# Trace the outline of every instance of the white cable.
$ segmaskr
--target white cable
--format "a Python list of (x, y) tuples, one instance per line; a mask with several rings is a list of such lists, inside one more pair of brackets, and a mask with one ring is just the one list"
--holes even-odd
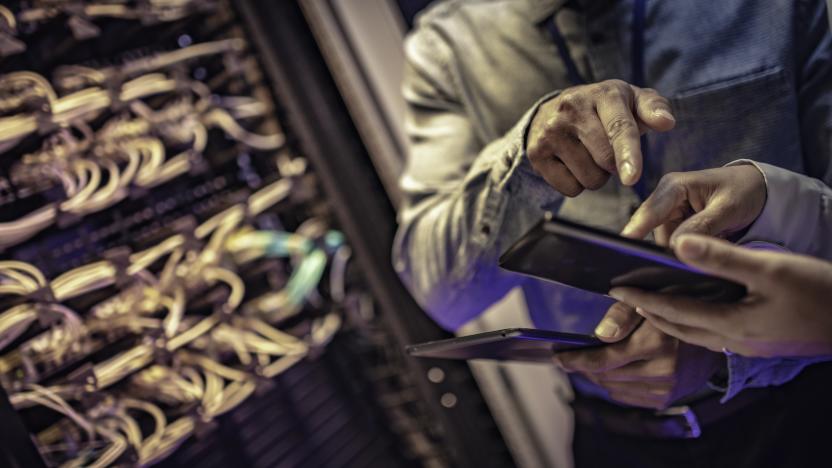
[(252, 148), (265, 151), (278, 149), (284, 145), (285, 141), (285, 136), (280, 133), (269, 135), (262, 135), (251, 133), (246, 130), (230, 115), (225, 110), (219, 109), (212, 109), (202, 119), (204, 124), (209, 127), (217, 126), (226, 132), (230, 137)]

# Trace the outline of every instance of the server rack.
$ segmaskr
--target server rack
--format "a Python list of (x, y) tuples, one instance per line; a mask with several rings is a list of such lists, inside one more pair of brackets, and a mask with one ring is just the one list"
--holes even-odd
[[(254, 466), (508, 466), (512, 460), (465, 364), (413, 361), (400, 355), (403, 344), (446, 336), (417, 307), (396, 278), (390, 264), (389, 249), (395, 227), (395, 213), (316, 45), (298, 3), (246, 0), (222, 5), (230, 16), (212, 27), (245, 38), (251, 46), (266, 84), (275, 97), (274, 109), (289, 139), (288, 149), (309, 159), (337, 227), (343, 231), (354, 252), (358, 282), (369, 290), (368, 316), (358, 317), (317, 358), (298, 364), (261, 388), (241, 406), (204, 427), (161, 465), (166, 466), (226, 466), (232, 463)], [(44, 466), (36, 449), (22, 429), (26, 427), (3, 395), (3, 461), (10, 466)], [(46, 42), (9, 68), (28, 62), (47, 70), (49, 63), (38, 63), (41, 55), (59, 63), (68, 58), (57, 55), (52, 47), (61, 42)], [(8, 251), (12, 258), (34, 259), (44, 250), (43, 238)], [(152, 30), (183, 38), (179, 23), (154, 25)], [(99, 34), (124, 35), (123, 29), (104, 29)], [(87, 260), (103, 254), (86, 250)], [(129, 34), (145, 32), (144, 25), (134, 28)], [(76, 221), (68, 222), (70, 230), (85, 223)], [(80, 14), (77, 29), (88, 25)], [(47, 271), (53, 262), (43, 261), (40, 266)], [(126, 457), (120, 463), (135, 464), (137, 460)], [(82, 260), (60, 260), (75, 264)], [(76, 236), (86, 232), (77, 227)], [(125, 228), (121, 235), (132, 235)], [(213, 16), (208, 16), (209, 31)]]

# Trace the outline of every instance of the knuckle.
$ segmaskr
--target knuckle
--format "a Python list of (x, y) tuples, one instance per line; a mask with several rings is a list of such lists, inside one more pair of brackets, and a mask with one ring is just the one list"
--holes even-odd
[(582, 193), (585, 188), (578, 183), (573, 181), (562, 183), (559, 187), (555, 187), (560, 193), (567, 197), (572, 198), (576, 197)]
[(625, 101), (625, 94), (619, 88), (612, 86), (603, 91), (603, 95), (602, 98), (605, 104), (616, 104), (622, 101)]
[(616, 318), (614, 319), (619, 322), (625, 321), (629, 322), (634, 318), (639, 318), (635, 314), (634, 309), (629, 305), (625, 303), (621, 302), (617, 302), (610, 306), (607, 312), (607, 316)]
[(636, 124), (633, 120), (623, 115), (619, 115), (611, 119), (607, 124), (607, 133), (610, 140), (614, 141), (620, 139), (620, 138), (638, 131)]
[(597, 190), (601, 188), (606, 184), (609, 179), (610, 175), (605, 172), (598, 172), (593, 175), (591, 175), (585, 187), (590, 190)]
[(615, 166), (615, 154), (614, 149), (610, 146), (605, 149), (599, 156), (599, 162), (603, 167), (614, 168)]
[(547, 137), (554, 141), (559, 141), (565, 138), (570, 138), (576, 123), (580, 119), (572, 115), (560, 114), (553, 118), (551, 123), (547, 128)]
[(629, 84), (624, 81), (620, 79), (612, 79), (601, 82), (611, 89), (618, 90), (616, 91), (620, 92), (625, 89), (629, 89)]
[(714, 235), (719, 234), (717, 231), (717, 223), (715, 218), (707, 217), (700, 217), (696, 222), (692, 230), (699, 233)]
[[(681, 342), (676, 338), (672, 336), (666, 334), (662, 332), (659, 332), (663, 352), (669, 355), (674, 356), (678, 353)], [(675, 363), (675, 359), (671, 359), (674, 363)]]
[(654, 356), (667, 356), (674, 355), (679, 341), (660, 331), (656, 330), (656, 331), (645, 345), (645, 347), (650, 354)]
[(588, 355), (583, 363), (582, 371), (587, 372), (596, 373), (601, 372), (604, 368), (606, 364), (606, 357), (599, 353), (594, 353), (589, 355)]
[(576, 112), (583, 108), (585, 103), (585, 98), (580, 90), (566, 90), (559, 96), (557, 109), (559, 113), (571, 114)]
[(612, 90), (613, 86), (609, 82), (605, 81), (593, 85), (589, 88), (590, 93), (594, 100), (598, 100), (604, 97), (608, 92)]
[(664, 175), (660, 180), (659, 185), (663, 187), (671, 187), (681, 185), (682, 180), (683, 178), (683, 174), (679, 172), (671, 172)]
[(766, 262), (763, 262), (762, 271), (764, 278), (777, 279), (786, 278), (788, 275), (788, 264), (776, 257), (769, 257)]
[(649, 376), (653, 378), (667, 378), (675, 375), (676, 369), (676, 364), (675, 360), (664, 360), (660, 362), (657, 362)]
[[(732, 252), (714, 248), (710, 243), (703, 246), (702, 258), (707, 260), (713, 267), (719, 270), (725, 269), (729, 269), (736, 263)], [(698, 232), (711, 232), (703, 230), (708, 228), (707, 221), (703, 221), (698, 227)]]
[[(660, 338), (658, 339), (652, 340), (647, 344), (645, 346), (645, 352), (648, 356), (652, 356), (655, 361), (663, 360), (659, 357), (669, 355), (672, 351), (672, 347), (664, 339)], [(656, 365), (660, 364), (657, 361)]]
[(681, 196), (685, 190), (685, 177), (683, 173), (677, 172), (670, 172), (662, 177), (657, 185), (656, 192), (662, 194), (662, 196)]

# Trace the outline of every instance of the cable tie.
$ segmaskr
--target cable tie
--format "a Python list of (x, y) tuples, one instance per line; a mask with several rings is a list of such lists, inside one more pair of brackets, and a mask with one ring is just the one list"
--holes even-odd
[(128, 246), (121, 246), (107, 250), (102, 254), (102, 258), (110, 263), (116, 269), (116, 274), (115, 285), (121, 290), (127, 289), (128, 286), (133, 282), (133, 278), (128, 275), (127, 271), (131, 265), (130, 256), (133, 252)]
[(276, 386), (275, 380), (269, 378), (262, 375), (262, 367), (258, 365), (256, 371), (252, 374), (254, 374), (255, 387), (255, 395), (259, 396), (263, 396), (269, 394), (273, 391)]
[(40, 381), (40, 374), (32, 358), (35, 353), (29, 352), (24, 348), (20, 350), (20, 356), (21, 366), (23, 370), (23, 377), (22, 382), (26, 384), (37, 383)]
[(50, 284), (46, 284), (31, 292), (27, 296), (31, 301), (39, 303), (51, 304), (57, 302), (53, 291)]
[(138, 200), (147, 197), (150, 191), (147, 187), (140, 186), (135, 184), (135, 180), (132, 180), (128, 185), (128, 196), (129, 200)]
[(205, 414), (204, 410), (201, 405), (195, 405), (189, 412), (194, 422), (194, 435), (198, 440), (205, 437), (215, 430), (218, 424), (211, 418)]
[(202, 152), (196, 150), (192, 148), (187, 151), (187, 158), (189, 162), (189, 176), (198, 176), (208, 172), (209, 166)]
[(120, 69), (115, 69), (106, 77), (104, 84), (105, 89), (108, 94), (110, 100), (111, 112), (116, 113), (122, 112), (128, 107), (129, 103), (125, 102), (121, 99), (122, 88), (125, 81), (125, 77)]
[(84, 391), (79, 396), (77, 400), (79, 404), (85, 411), (85, 413), (89, 413), (105, 404), (107, 397), (106, 393), (98, 391), (94, 388), (90, 388), (86, 385)]
[(18, 54), (26, 51), (26, 46), (24, 42), (18, 39), (11, 33), (3, 31), (0, 31), (0, 57), (6, 57)]
[(140, 21), (143, 26), (151, 26), (160, 22), (158, 16), (153, 12), (153, 8), (152, 3), (148, 0), (141, 0), (136, 2), (135, 11), (139, 15)]
[(62, 203), (56, 203), (55, 206), (56, 213), (55, 216), (55, 223), (60, 229), (64, 229), (68, 227), (72, 226), (78, 223), (82, 219), (82, 215), (65, 210), (61, 207)]
[(79, 399), (83, 398), (88, 393), (97, 393), (98, 387), (98, 380), (95, 374), (93, 363), (86, 363), (74, 371), (66, 379), (71, 383), (79, 386), (83, 389), (79, 396), (78, 394)]
[(27, 300), (31, 302), (36, 312), (39, 325), (44, 328), (50, 328), (62, 319), (63, 315), (53, 310), (52, 305), (57, 303), (54, 293), (50, 285), (47, 284), (30, 293), (26, 296)]
[(81, 1), (74, 2), (68, 2), (61, 6), (61, 10), (69, 17), (67, 24), (71, 31), (74, 38), (79, 41), (83, 41), (100, 36), (101, 29), (95, 25), (85, 11), (86, 5)]
[(187, 215), (177, 219), (171, 223), (171, 227), (172, 233), (182, 235), (184, 239), (182, 247), (184, 251), (202, 251), (202, 241), (195, 236), (195, 231), (198, 225), (197, 219), (192, 215)]
[(36, 119), (38, 128), (37, 132), (41, 136), (51, 135), (57, 131), (60, 127), (54, 122), (53, 115), (53, 110), (47, 97), (43, 96), (30, 96), (25, 99), (24, 104), (24, 108), (33, 113)]
[(164, 329), (162, 327), (146, 331), (142, 340), (143, 344), (151, 349), (154, 363), (161, 366), (173, 368), (176, 361), (174, 353), (167, 348), (168, 344), (168, 339), (164, 333)]
[(226, 72), (233, 76), (238, 76), (243, 75), (244, 70), (242, 58), (240, 52), (234, 51), (227, 51), (223, 56), (223, 62), (224, 68)]
[(215, 303), (213, 307), (213, 312), (218, 318), (220, 323), (229, 323), (235, 317), (235, 313), (236, 309), (232, 307), (228, 304), (227, 300), (230, 295), (230, 291), (222, 294), (222, 302)]
[(114, 461), (112, 466), (139, 466), (140, 457), (137, 448), (132, 445), (128, 443), (121, 454)]

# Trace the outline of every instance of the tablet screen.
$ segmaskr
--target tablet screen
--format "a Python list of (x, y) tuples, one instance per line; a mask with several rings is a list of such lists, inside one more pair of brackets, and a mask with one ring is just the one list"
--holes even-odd
[(688, 296), (716, 302), (732, 302), (744, 297), (746, 292), (743, 286), (727, 280), (705, 274), (683, 264), (668, 250), (650, 243), (625, 238), (617, 235), (550, 216), (535, 227), (501, 257), (500, 266), (506, 269), (593, 292), (606, 295), (612, 287), (623, 286)]

